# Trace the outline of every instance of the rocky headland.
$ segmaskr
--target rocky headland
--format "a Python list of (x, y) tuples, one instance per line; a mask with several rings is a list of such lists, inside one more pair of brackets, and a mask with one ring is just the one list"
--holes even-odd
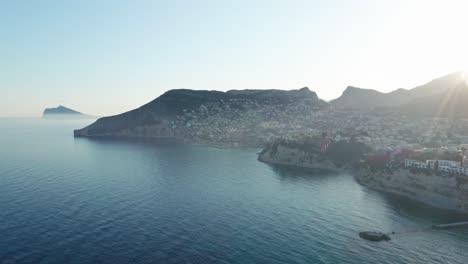
[(261, 152), (260, 152), (258, 156), (258, 160), (267, 163), (271, 164), (291, 166), (303, 168), (315, 169), (330, 170), (334, 171), (338, 170), (337, 166), (330, 160), (323, 158), (317, 153), (307, 151), (297, 148), (283, 144), (273, 144)]
[(314, 115), (327, 106), (326, 102), (320, 100), (314, 92), (305, 87), (301, 89), (288, 91), (278, 90), (232, 90), (227, 92), (213, 91), (204, 91), (181, 89), (168, 91), (153, 101), (137, 109), (119, 115), (101, 118), (89, 126), (74, 131), (75, 137), (115, 137), (138, 138), (170, 139), (195, 144), (231, 146), (260, 146), (277, 136), (287, 134), (295, 130), (306, 131), (314, 126)]

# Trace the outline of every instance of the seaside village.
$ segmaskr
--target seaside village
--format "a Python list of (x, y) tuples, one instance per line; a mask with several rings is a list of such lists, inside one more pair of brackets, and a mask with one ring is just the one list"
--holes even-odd
[(255, 100), (245, 99), (232, 99), (226, 102), (220, 102), (208, 103), (190, 111), (184, 109), (184, 113), (171, 123), (171, 129), (179, 134), (196, 142), (212, 142), (227, 143), (231, 145), (252, 145), (259, 146), (277, 139), (289, 142), (300, 142), (311, 137), (319, 138), (325, 142), (335, 142), (350, 141), (363, 143), (371, 148), (373, 152), (368, 155), (369, 162), (376, 163), (381, 167), (404, 167), (408, 169), (435, 170), (442, 173), (457, 174), (468, 176), (468, 134), (468, 120), (462, 119), (436, 118), (412, 118), (400, 115), (380, 114), (347, 111), (334, 108), (323, 107), (305, 102), (278, 107), (268, 104), (259, 107)]
[[(401, 117), (362, 116), (356, 115), (346, 119), (334, 118), (342, 122), (339, 130), (314, 131), (314, 137), (320, 137), (330, 143), (353, 141), (363, 143), (371, 148), (372, 152), (367, 155), (366, 163), (374, 165), (375, 168), (388, 169), (404, 168), (416, 172), (435, 173), (439, 175), (460, 176), (468, 176), (468, 144), (461, 144), (468, 141), (465, 131), (468, 131), (468, 120), (451, 120), (444, 118), (431, 118), (416, 120), (406, 120)], [(291, 136), (285, 141), (296, 142), (301, 142), (300, 136)]]
[[(424, 173), (433, 172), (439, 175), (460, 176), (464, 176), (468, 177), (468, 144), (451, 145), (447, 146), (427, 147), (415, 144), (406, 144), (398, 146), (393, 146), (371, 145), (367, 141), (357, 136), (354, 140), (373, 146), (373, 151), (367, 157), (367, 162), (381, 168), (395, 169), (403, 167), (411, 171)], [(353, 137), (339, 133), (333, 135), (331, 138), (333, 142), (342, 141), (350, 141)]]
[(379, 167), (392, 168), (404, 168), (414, 171), (427, 172), (468, 177), (468, 144), (463, 144), (468, 142), (466, 134), (468, 130), (468, 120), (461, 119), (435, 118), (423, 118), (416, 120), (398, 116), (386, 116), (368, 115), (364, 117), (355, 114), (346, 120), (342, 130), (338, 132), (329, 132), (332, 141), (353, 140), (363, 143), (371, 147), (373, 151), (367, 156), (367, 162), (375, 164)]
[(445, 118), (429, 119), (420, 119), (416, 122), (406, 122), (403, 120), (392, 120), (386, 130), (380, 130), (380, 137), (374, 133), (373, 140), (368, 137), (361, 138), (362, 142), (368, 144), (378, 151), (368, 157), (371, 160), (383, 152), (383, 161), (389, 168), (405, 166), (403, 167), (413, 171), (428, 172), (435, 172), (438, 174), (443, 174), (459, 176), (468, 176), (468, 144), (463, 144), (463, 142), (468, 142), (464, 132), (468, 130), (468, 124), (466, 120), (450, 120)]

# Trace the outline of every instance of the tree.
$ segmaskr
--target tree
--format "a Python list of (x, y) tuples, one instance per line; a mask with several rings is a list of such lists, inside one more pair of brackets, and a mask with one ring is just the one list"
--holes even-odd
[(323, 139), (327, 138), (328, 134), (327, 132), (322, 132), (322, 135), (321, 135)]

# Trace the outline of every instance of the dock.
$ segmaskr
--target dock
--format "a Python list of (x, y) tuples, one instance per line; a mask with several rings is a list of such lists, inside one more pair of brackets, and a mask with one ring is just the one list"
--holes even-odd
[(468, 227), (468, 221), (464, 221), (466, 222), (461, 222), (445, 224), (433, 225), (432, 228), (437, 229), (442, 229), (455, 228), (464, 227)]

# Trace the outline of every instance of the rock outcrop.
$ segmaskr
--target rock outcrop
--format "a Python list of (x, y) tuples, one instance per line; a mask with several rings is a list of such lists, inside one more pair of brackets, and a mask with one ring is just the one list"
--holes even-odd
[(373, 172), (366, 170), (359, 171), (355, 175), (356, 180), (361, 184), (372, 189), (407, 197), (430, 205), (436, 207), (445, 209), (456, 210), (464, 213), (468, 213), (468, 179), (463, 176), (456, 176), (450, 177), (433, 174), (413, 173), (405, 169), (399, 169), (393, 172), (383, 171)]
[(333, 171), (338, 169), (336, 165), (330, 160), (328, 160), (322, 157), (317, 153), (313, 153), (309, 151), (305, 151), (297, 148), (291, 147), (281, 144), (277, 144), (263, 150), (258, 156), (258, 160), (264, 162), (271, 164), (284, 165), (297, 167), (314, 169), (333, 170)]

